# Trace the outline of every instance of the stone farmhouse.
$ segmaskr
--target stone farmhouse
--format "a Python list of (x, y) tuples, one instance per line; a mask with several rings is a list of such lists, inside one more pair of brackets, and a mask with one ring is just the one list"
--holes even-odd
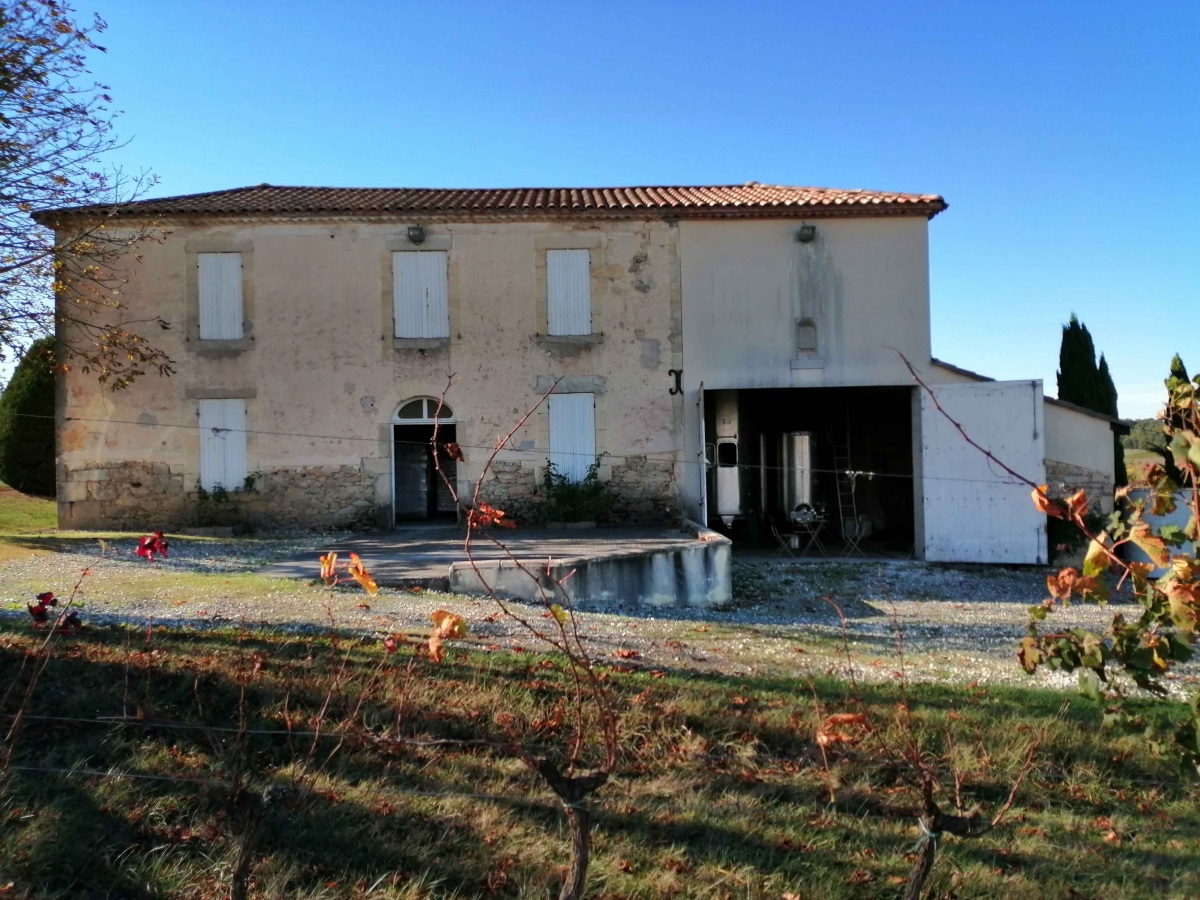
[[(160, 316), (173, 324), (155, 340), (176, 362), (173, 378), (146, 377), (115, 394), (78, 371), (62, 376), (58, 412), (58, 502), (61, 527), (142, 529), (239, 522), (258, 528), (384, 528), (459, 514), (437, 468), (469, 499), (491, 449), (548, 393), (498, 453), (479, 496), (520, 520), (535, 511), (547, 460), (576, 481), (593, 465), (620, 499), (613, 516), (626, 523), (690, 519), (753, 535), (801, 510), (828, 520), (829, 534), (880, 540), (929, 560), (1045, 562), (1045, 526), (1027, 493), (963, 441), (905, 367), (901, 352), (971, 435), (1028, 477), (1112, 491), (1112, 420), (1044, 397), (1040, 381), (996, 382), (933, 359), (930, 338), (928, 226), (947, 204), (937, 195), (748, 184), (727, 186), (461, 190), (253, 187), (135, 202), (120, 209), (108, 227), (152, 222), (169, 233), (164, 242), (140, 247), (121, 298), (130, 319)], [(77, 208), (38, 213), (37, 220), (67, 233), (100, 211)], [(435, 426), (439, 441), (459, 444), (463, 461), (430, 449)]]

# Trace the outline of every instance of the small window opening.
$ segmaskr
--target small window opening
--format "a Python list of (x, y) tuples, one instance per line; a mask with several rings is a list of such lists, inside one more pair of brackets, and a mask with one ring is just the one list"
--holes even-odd
[(796, 330), (797, 351), (803, 353), (815, 353), (818, 349), (818, 338), (816, 322), (810, 318), (797, 319)]
[(720, 467), (733, 467), (738, 465), (738, 444), (734, 441), (720, 441), (717, 446), (717, 465)]

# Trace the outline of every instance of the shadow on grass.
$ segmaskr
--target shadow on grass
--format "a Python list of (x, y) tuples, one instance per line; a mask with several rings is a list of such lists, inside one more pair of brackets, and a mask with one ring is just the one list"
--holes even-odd
[[(500, 746), (417, 747), (387, 738), (509, 739), (498, 716), (530, 721), (570, 693), (570, 680), (551, 656), (456, 652), (440, 667), (412, 658), (410, 648), (389, 658), (375, 641), (253, 632), (136, 631), (93, 629), (58, 644), (37, 687), (17, 750), (16, 764), (64, 770), (40, 774), (11, 771), (4, 790), (8, 808), (22, 811), (0, 829), (0, 871), (36, 896), (177, 896), (184, 886), (227, 873), (238, 829), (227, 782), (238, 759), (258, 787), (276, 778), (290, 779), (311, 755), (315, 771), (295, 809), (270, 813), (258, 851), (265, 871), (282, 874), (285, 893), (299, 894), (344, 880), (343, 892), (389, 873), (411, 880), (431, 875), (449, 892), (525, 896), (546, 892), (567, 857), (562, 815), (543, 785)], [(646, 713), (626, 752), (644, 771), (619, 777), (600, 796), (626, 805), (597, 808), (604, 842), (627, 841), (659, 862), (683, 845), (693, 865), (754, 870), (760, 877), (843, 884), (865, 848), (891, 862), (911, 843), (904, 797), (887, 795), (876, 760), (846, 752), (834, 761), (848, 783), (836, 808), (825, 806), (824, 783), (808, 737), (787, 721), (792, 709), (816, 714), (807, 686), (790, 679), (613, 675), (610, 684), (624, 703), (650, 685), (684, 710), (673, 718)], [(984, 729), (994, 742), (1054, 718), (1063, 696), (1034, 690), (996, 689), (971, 694), (943, 686), (909, 686), (914, 709), (934, 728)], [(1091, 730), (1096, 712), (1079, 705), (1065, 713), (1062, 742), (1047, 745), (1047, 758), (1054, 766), (1091, 767), (1093, 780), (1111, 778), (1113, 788), (1136, 779), (1155, 780), (1160, 796), (1176, 802), (1188, 792), (1151, 760), (1130, 760), (1117, 767)], [(0, 628), (0, 682), (12, 686), (7, 713), (26, 682), (34, 635)], [(748, 748), (746, 761), (646, 754), (681, 741), (684, 735)], [(894, 685), (862, 685), (857, 696), (881, 721), (892, 715), (899, 695)], [(312, 753), (310, 731), (327, 701), (326, 720), (347, 741), (327, 766), (328, 742)], [(857, 697), (849, 684), (817, 678), (813, 683), (825, 711), (848, 707)], [(1141, 847), (1122, 853), (1122, 870), (1136, 871), (1173, 858)], [(219, 782), (122, 779), (67, 773), (72, 768)], [(1114, 815), (1095, 783), (1096, 799), (1070, 801), (1089, 815)], [(972, 795), (993, 806), (1003, 802), (1007, 787), (986, 781)], [(553, 729), (520, 733), (552, 752), (559, 737)], [(237, 724), (241, 706), (252, 731), (244, 746), (226, 729)], [(654, 799), (670, 784), (699, 786), (665, 798), (667, 809), (653, 809)], [(1053, 854), (1033, 851), (1027, 864), (1041, 872), (1054, 867)], [(126, 725), (96, 721), (105, 716), (135, 716)], [(77, 718), (87, 722), (48, 721), (41, 716)], [(983, 845), (962, 852), (988, 858)], [(658, 896), (645, 884), (637, 895)], [(1050, 797), (1055, 786), (1037, 784)]]

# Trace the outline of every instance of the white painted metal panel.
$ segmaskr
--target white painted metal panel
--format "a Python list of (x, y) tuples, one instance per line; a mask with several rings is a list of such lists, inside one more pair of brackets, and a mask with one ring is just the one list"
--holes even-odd
[(239, 490), (243, 487), (247, 473), (245, 423), (245, 401), (240, 399), (199, 400), (200, 474), (200, 484), (206, 490), (212, 490), (219, 486), (229, 491)]
[(449, 336), (447, 254), (443, 251), (393, 252), (393, 291), (395, 336), (401, 338), (437, 338)]
[(235, 340), (243, 337), (242, 253), (197, 253), (199, 306), (199, 335), (202, 340)]
[(590, 393), (567, 393), (563, 394), (553, 394), (548, 398), (549, 414), (549, 458), (557, 470), (573, 481), (582, 481), (586, 476), (588, 467), (596, 460), (594, 395)]
[[(930, 561), (1035, 564), (1046, 562), (1045, 518), (1032, 504), (1029, 487), (1006, 473), (968, 443), (946, 416), (940, 413), (927, 393), (921, 392), (921, 446), (925, 540), (925, 558)], [(1015, 471), (1039, 484), (1044, 481), (1044, 412), (1041, 380), (1008, 382), (990, 382), (934, 386), (934, 396), (946, 413), (961, 425), (967, 434)]]
[(590, 251), (586, 249), (548, 250), (546, 256), (548, 312), (548, 335), (587, 335), (592, 333), (590, 299)]

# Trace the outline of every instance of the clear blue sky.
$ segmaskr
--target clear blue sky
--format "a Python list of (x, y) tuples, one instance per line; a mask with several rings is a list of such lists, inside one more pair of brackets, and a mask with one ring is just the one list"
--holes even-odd
[(99, 12), (110, 24), (92, 73), (113, 89), (120, 134), (133, 140), (116, 156), (125, 169), (150, 168), (161, 178), (153, 195), (188, 193), (259, 183), (366, 186), (628, 185), (759, 182), (941, 193), (951, 205), (930, 226), (934, 354), (997, 378), (1042, 378), (1053, 396), (1061, 325), (1076, 311), (1110, 361), (1125, 416), (1149, 416), (1159, 407), (1169, 358), (1177, 350), (1194, 371), (1200, 359), (1200, 3), (1027, 2), (531, 3), (270, 2), (107, 0), (78, 5), (81, 13)]

